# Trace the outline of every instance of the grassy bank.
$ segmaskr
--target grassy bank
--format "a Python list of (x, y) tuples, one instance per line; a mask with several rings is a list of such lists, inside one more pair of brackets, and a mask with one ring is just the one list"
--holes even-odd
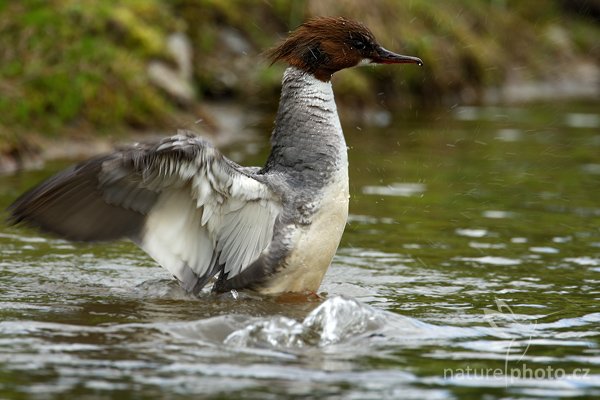
[[(379, 102), (383, 93), (388, 100), (401, 99), (434, 105), (448, 99), (464, 102), (479, 102), (484, 88), (501, 85), (513, 74), (521, 75), (520, 79), (553, 79), (563, 67), (584, 60), (596, 64), (600, 59), (600, 48), (595, 39), (600, 36), (600, 27), (591, 16), (566, 10), (561, 1), (469, 0), (452, 2), (419, 0), (404, 1), (386, 0), (367, 2), (356, 0), (332, 1), (240, 0), (133, 0), (86, 2), (75, 0), (0, 0), (0, 95), (0, 153), (18, 152), (34, 143), (36, 135), (56, 137), (176, 127), (181, 114), (199, 114), (203, 100), (224, 98), (268, 106), (276, 100), (282, 66), (268, 67), (259, 54), (308, 17), (315, 15), (343, 15), (364, 21), (386, 47), (406, 54), (417, 55), (425, 61), (425, 68), (365, 68), (348, 71), (336, 78), (336, 92), (340, 101), (359, 107)], [(176, 71), (177, 63), (167, 44), (170, 34), (182, 32), (190, 39), (193, 57), (188, 81), (193, 91), (192, 100), (183, 101), (152, 82), (148, 76), (149, 63), (158, 61)]]

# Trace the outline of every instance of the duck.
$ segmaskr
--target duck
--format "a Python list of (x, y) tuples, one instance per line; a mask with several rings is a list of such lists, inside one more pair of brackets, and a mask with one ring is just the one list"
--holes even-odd
[(227, 158), (208, 141), (188, 131), (180, 130), (175, 135), (151, 142), (132, 144), (82, 162), (56, 174), (20, 196), (8, 209), (8, 222), (13, 225), (23, 224), (72, 241), (93, 242), (129, 239), (169, 272), (187, 292), (198, 295), (209, 281), (214, 281), (212, 292), (247, 290), (268, 295), (287, 293), (316, 293), (335, 255), (347, 222), (349, 202), (348, 151), (337, 110), (331, 82), (332, 75), (344, 69), (366, 64), (424, 64), (420, 58), (397, 54), (382, 47), (368, 28), (360, 22), (344, 17), (315, 17), (306, 21), (266, 54), (272, 63), (282, 62), (288, 65), (283, 75), (280, 100), (271, 137), (271, 150), (264, 167), (244, 167)]

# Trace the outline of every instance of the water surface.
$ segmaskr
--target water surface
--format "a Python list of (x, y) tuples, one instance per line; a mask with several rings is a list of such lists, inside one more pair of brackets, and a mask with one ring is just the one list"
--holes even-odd
[[(74, 244), (24, 229), (0, 226), (0, 398), (182, 398), (186, 397), (245, 398), (304, 397), (365, 399), (406, 398), (422, 399), (489, 398), (600, 398), (600, 115), (595, 104), (555, 104), (523, 107), (454, 107), (425, 117), (409, 112), (394, 116), (387, 128), (345, 123), (351, 168), (351, 215), (342, 244), (322, 286), (321, 301), (289, 302), (241, 293), (186, 295), (167, 275), (129, 242), (98, 245)], [(58, 162), (44, 169), (0, 178), (0, 206), (6, 207), (21, 191), (66, 165)], [(237, 161), (258, 164), (264, 160), (264, 139), (229, 149)]]

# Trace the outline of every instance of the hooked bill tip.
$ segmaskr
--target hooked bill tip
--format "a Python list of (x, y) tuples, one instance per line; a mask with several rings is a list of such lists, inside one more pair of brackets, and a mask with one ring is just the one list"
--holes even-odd
[(416, 64), (422, 67), (423, 63), (422, 60), (417, 57), (403, 55), (394, 53), (382, 47), (378, 47), (376, 50), (376, 54), (373, 61), (380, 64)]

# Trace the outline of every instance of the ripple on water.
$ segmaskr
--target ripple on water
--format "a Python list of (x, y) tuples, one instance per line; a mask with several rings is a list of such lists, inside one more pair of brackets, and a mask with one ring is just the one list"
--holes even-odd
[(586, 173), (596, 175), (600, 175), (600, 164), (586, 164), (581, 166), (581, 170)]
[(460, 236), (463, 236), (475, 238), (481, 238), (487, 235), (488, 231), (485, 229), (476, 229), (464, 228), (460, 228), (455, 230), (455, 233)]
[(482, 215), (486, 218), (493, 219), (499, 219), (512, 218), (516, 215), (513, 212), (497, 210), (485, 210), (487, 211), (483, 211)]
[(502, 249), (506, 248), (506, 244), (502, 243), (487, 243), (471, 241), (470, 243), (469, 241), (469, 247), (479, 249)]
[(569, 127), (578, 128), (596, 128), (600, 126), (600, 115), (596, 114), (584, 113), (567, 113), (566, 116), (566, 123)]
[(364, 186), (362, 189), (362, 193), (370, 195), (393, 196), (408, 197), (416, 195), (421, 194), (426, 191), (426, 185), (421, 183), (395, 183), (385, 186)]
[(534, 246), (529, 248), (529, 250), (536, 253), (555, 254), (560, 253), (559, 249), (547, 246)]
[(600, 259), (587, 256), (583, 256), (581, 257), (565, 258), (565, 261), (579, 265), (584, 266), (599, 266), (600, 264)]
[(0, 233), (0, 238), (4, 239), (8, 239), (12, 241), (16, 241), (30, 243), (47, 243), (48, 239), (40, 237), (30, 236), (25, 236), (13, 234), (4, 233)]
[(513, 259), (504, 257), (488, 256), (484, 256), (480, 257), (458, 257), (454, 260), (472, 262), (480, 264), (485, 264), (501, 266), (510, 266), (517, 265), (521, 264), (521, 260), (517, 259)]

